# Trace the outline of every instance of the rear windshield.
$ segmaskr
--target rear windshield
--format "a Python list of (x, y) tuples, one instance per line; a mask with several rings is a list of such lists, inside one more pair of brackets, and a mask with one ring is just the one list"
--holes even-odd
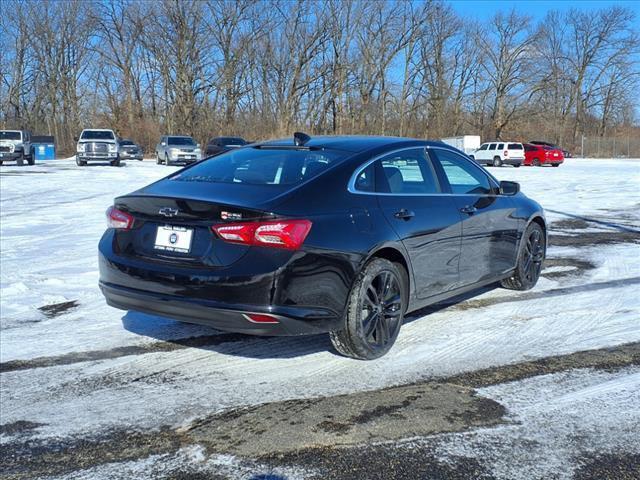
[(172, 180), (187, 181), (252, 184), (257, 185), (293, 185), (314, 177), (345, 156), (342, 152), (321, 150), (315, 151), (287, 149), (272, 149), (244, 148), (222, 154), (199, 163), (173, 177)]
[(86, 140), (113, 140), (114, 136), (113, 132), (109, 131), (84, 131), (82, 134), (81, 139)]
[(516, 143), (512, 143), (508, 144), (508, 149), (511, 150), (522, 150), (523, 148), (522, 144)]
[(168, 140), (168, 144), (171, 145), (195, 145), (195, 141), (190, 137), (169, 137)]
[(122, 140), (121, 142), (120, 140), (120, 145), (135, 145), (134, 142), (133, 142), (129, 140)]
[(20, 140), (21, 136), (20, 132), (2, 131), (0, 131), (0, 140)]

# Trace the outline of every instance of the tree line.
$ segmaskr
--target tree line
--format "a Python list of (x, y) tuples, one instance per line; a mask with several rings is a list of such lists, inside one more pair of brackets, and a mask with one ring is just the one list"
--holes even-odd
[(499, 11), (487, 21), (468, 20), (444, 1), (279, 0), (159, 0), (155, 2), (130, 0), (4, 0), (0, 17), (2, 51), (0, 79), (0, 125), (55, 135), (60, 148), (70, 151), (81, 128), (110, 127), (150, 149), (162, 134), (191, 134), (201, 141), (216, 135), (241, 135), (252, 140), (290, 134), (295, 128), (318, 134), (380, 134), (431, 138), (478, 133), (484, 139), (546, 139), (571, 148), (579, 144), (581, 135), (638, 134), (639, 39), (634, 11), (617, 6), (594, 10), (551, 11), (539, 22), (514, 10)]

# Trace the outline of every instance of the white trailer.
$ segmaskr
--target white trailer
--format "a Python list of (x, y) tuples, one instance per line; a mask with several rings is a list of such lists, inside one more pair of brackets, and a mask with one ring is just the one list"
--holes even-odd
[(450, 137), (441, 139), (442, 142), (454, 147), (462, 151), (468, 155), (473, 153), (479, 148), (481, 144), (481, 140), (479, 135), (463, 135), (465, 136)]

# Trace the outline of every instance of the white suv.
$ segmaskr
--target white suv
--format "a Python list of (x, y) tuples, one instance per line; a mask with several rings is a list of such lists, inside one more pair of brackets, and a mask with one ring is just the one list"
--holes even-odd
[(481, 145), (480, 148), (469, 156), (482, 165), (492, 165), (496, 167), (500, 167), (504, 164), (512, 165), (518, 168), (524, 161), (525, 157), (524, 152), (524, 148), (522, 143), (508, 142), (489, 142)]

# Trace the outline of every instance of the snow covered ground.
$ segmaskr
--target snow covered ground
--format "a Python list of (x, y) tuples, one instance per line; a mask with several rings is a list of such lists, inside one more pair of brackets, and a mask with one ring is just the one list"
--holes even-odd
[[(47, 161), (31, 167), (0, 166), (0, 401), (0, 441), (5, 447), (35, 441), (50, 445), (72, 439), (100, 437), (117, 431), (145, 432), (184, 428), (203, 417), (244, 406), (374, 390), (559, 355), (640, 342), (640, 160), (569, 159), (559, 168), (491, 168), (498, 178), (519, 181), (524, 192), (545, 206), (551, 234), (548, 263), (538, 284), (530, 293), (489, 289), (452, 307), (411, 316), (390, 353), (378, 361), (362, 363), (334, 355), (325, 336), (298, 338), (262, 338), (220, 333), (208, 328), (132, 312), (127, 313), (106, 306), (97, 286), (97, 243), (105, 227), (104, 212), (114, 197), (134, 190), (177, 169), (149, 162), (129, 162), (120, 168), (105, 166), (78, 167), (70, 160)], [(627, 428), (640, 426), (640, 371), (637, 364), (609, 373), (578, 369), (483, 388), (477, 393), (507, 407), (510, 425), (464, 433), (445, 434), (411, 441), (436, 446), (434, 455), (444, 460), (462, 455), (479, 458), (497, 478), (570, 476), (576, 466), (570, 461), (579, 450), (640, 452)], [(96, 467), (64, 472), (72, 478), (129, 478), (125, 472), (188, 464), (232, 478), (247, 478), (267, 467), (208, 453), (195, 444), (167, 453), (143, 456), (112, 464), (96, 460)], [(281, 479), (314, 476), (314, 471), (293, 465), (276, 471)], [(549, 461), (527, 463), (526, 456)], [(540, 394), (549, 398), (549, 402), (536, 402)], [(524, 438), (536, 443), (536, 448), (528, 448)], [(588, 392), (572, 398), (570, 391)], [(512, 455), (517, 468), (508, 466)]]

